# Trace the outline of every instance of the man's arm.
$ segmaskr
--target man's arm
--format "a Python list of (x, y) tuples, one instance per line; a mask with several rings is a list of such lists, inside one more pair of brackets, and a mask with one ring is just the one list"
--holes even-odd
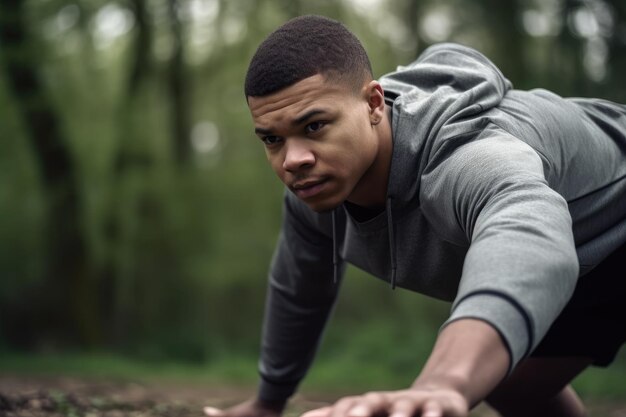
[[(313, 360), (324, 329), (338, 294), (339, 284), (333, 281), (333, 251), (331, 215), (314, 213), (288, 191), (285, 198), (282, 228), (270, 269), (269, 283), (265, 311), (259, 370), (261, 378), (258, 396), (261, 401), (268, 403), (278, 403), (286, 401), (295, 391), (298, 385), (307, 372)], [(339, 274), (344, 269), (341, 264)]]
[(430, 356), (421, 373), (412, 386), (416, 390), (444, 388), (450, 388), (459, 393), (463, 396), (467, 405), (471, 408), (483, 399), (506, 375), (510, 362), (510, 356), (500, 335), (493, 327), (484, 321), (472, 319), (460, 319), (450, 323), (441, 331)]
[[(270, 269), (263, 327), (259, 372), (261, 378), (257, 397), (226, 410), (220, 410), (209, 407), (204, 411), (207, 415), (225, 417), (275, 417), (280, 415), (288, 399), (294, 392), (311, 365), (325, 326), (338, 294), (339, 284), (333, 281), (333, 245), (331, 231), (330, 214), (316, 214), (305, 207), (291, 194), (287, 192), (284, 203), (283, 224)], [(339, 276), (344, 271), (344, 266), (339, 264)]]

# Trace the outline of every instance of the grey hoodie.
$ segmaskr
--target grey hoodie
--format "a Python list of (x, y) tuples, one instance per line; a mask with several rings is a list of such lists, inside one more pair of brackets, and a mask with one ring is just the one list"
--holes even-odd
[(444, 325), (461, 318), (476, 318), (490, 323), (501, 335), (511, 355), (511, 369), (537, 345), (572, 295), (577, 280), (626, 240), (626, 107), (598, 99), (564, 99), (546, 90), (515, 91), (494, 64), (477, 51), (459, 45), (441, 44), (428, 49), (412, 64), (380, 78), (387, 102), (392, 108), (393, 151), (385, 212), (365, 222), (357, 222), (344, 205), (330, 213), (315, 213), (288, 191), (285, 196), (283, 224), (270, 270), (260, 361), (260, 398), (270, 401), (283, 401), (291, 395), (309, 368), (339, 288), (333, 279), (333, 267), (342, 272), (346, 261), (393, 285), (452, 302), (451, 315)]

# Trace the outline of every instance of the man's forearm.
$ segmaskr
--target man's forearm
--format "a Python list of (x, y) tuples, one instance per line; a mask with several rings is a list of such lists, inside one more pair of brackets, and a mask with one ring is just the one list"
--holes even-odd
[(486, 397), (506, 375), (510, 360), (510, 355), (502, 339), (496, 330), (489, 324), (480, 320), (470, 319), (461, 319), (447, 325), (440, 333), (429, 359), (412, 387), (418, 389), (425, 389), (452, 388), (464, 396), (471, 407)]

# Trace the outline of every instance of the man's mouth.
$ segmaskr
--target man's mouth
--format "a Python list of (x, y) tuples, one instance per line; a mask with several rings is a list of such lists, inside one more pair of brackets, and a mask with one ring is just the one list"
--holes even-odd
[(320, 179), (316, 180), (308, 180), (295, 183), (291, 187), (294, 193), (301, 199), (307, 199), (313, 197), (318, 194), (322, 191), (327, 181), (326, 179)]

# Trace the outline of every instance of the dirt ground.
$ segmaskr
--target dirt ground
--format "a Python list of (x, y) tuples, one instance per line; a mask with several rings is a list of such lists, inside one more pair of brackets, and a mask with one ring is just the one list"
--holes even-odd
[[(207, 405), (223, 407), (237, 403), (247, 398), (252, 394), (251, 390), (228, 387), (219, 387), (196, 384), (159, 383), (155, 382), (148, 383), (69, 377), (54, 377), (11, 375), (0, 375), (0, 417), (126, 417), (151, 417), (164, 416), (173, 417), (202, 416), (202, 408)], [(327, 395), (315, 395), (311, 398), (300, 395), (293, 399), (285, 417), (296, 417), (304, 411), (328, 404), (334, 400)], [(620, 404), (610, 403), (594, 403), (589, 405), (590, 416), (609, 417), (626, 417), (626, 400)], [(472, 412), (472, 417), (497, 417), (488, 408), (481, 406)]]
[[(248, 398), (253, 394), (253, 390), (230, 387), (220, 387), (195, 383), (151, 382), (134, 382), (110, 379), (65, 377), (10, 375), (0, 375), (0, 417), (149, 417), (180, 417), (203, 416), (203, 406), (226, 407), (236, 404)], [(295, 417), (307, 410), (328, 404), (321, 400), (312, 400), (297, 396), (289, 407), (285, 417)]]

